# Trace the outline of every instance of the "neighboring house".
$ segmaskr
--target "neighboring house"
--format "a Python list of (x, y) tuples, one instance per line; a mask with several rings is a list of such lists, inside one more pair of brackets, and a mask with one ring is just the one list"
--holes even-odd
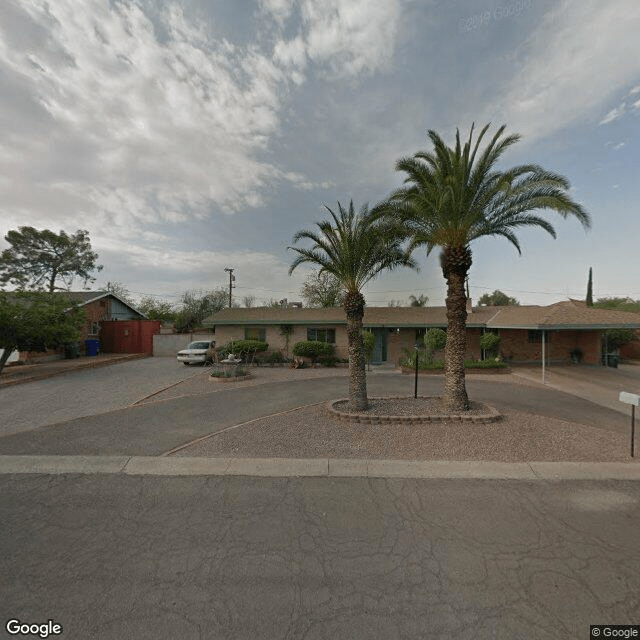
[[(500, 353), (504, 359), (511, 362), (541, 362), (543, 335), (545, 342), (545, 354), (547, 362), (568, 362), (572, 360), (571, 351), (581, 349), (583, 362), (589, 364), (600, 363), (603, 330), (622, 328), (640, 329), (640, 314), (587, 307), (584, 302), (569, 300), (546, 306), (468, 307), (467, 330), (467, 358), (481, 359), (480, 336), (488, 330), (501, 335)], [(214, 329), (218, 346), (239, 339), (259, 339), (268, 342), (270, 351), (290, 352), (292, 345), (301, 340), (319, 340), (335, 344), (336, 357), (347, 358), (346, 318), (342, 308), (273, 308), (225, 309), (205, 320), (203, 325)], [(366, 307), (364, 317), (364, 327), (376, 334), (376, 344), (372, 362), (377, 363), (387, 361), (398, 362), (404, 357), (405, 349), (412, 349), (416, 341), (421, 341), (427, 329), (434, 327), (446, 329), (446, 307)]]
[[(80, 340), (83, 349), (86, 340), (98, 340), (100, 344), (100, 351), (108, 353), (152, 353), (153, 334), (160, 332), (160, 321), (151, 321), (141, 312), (115, 294), (105, 291), (74, 291), (61, 293), (86, 310), (86, 320)], [(21, 352), (9, 361), (18, 360), (25, 362), (36, 362), (62, 358), (64, 354), (63, 348), (44, 352)]]

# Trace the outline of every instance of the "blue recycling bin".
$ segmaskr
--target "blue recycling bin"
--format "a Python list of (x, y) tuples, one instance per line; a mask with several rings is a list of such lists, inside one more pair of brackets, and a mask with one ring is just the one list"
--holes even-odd
[(97, 356), (99, 352), (99, 346), (100, 344), (98, 339), (86, 339), (85, 344), (88, 357), (89, 356)]

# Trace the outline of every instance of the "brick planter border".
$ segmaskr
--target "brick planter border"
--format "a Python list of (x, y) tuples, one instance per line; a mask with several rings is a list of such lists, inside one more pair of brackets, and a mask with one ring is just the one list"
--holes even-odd
[[(418, 424), (430, 422), (446, 422), (450, 421), (457, 422), (486, 423), (497, 422), (503, 417), (497, 410), (487, 404), (477, 403), (489, 410), (489, 413), (479, 415), (471, 414), (441, 414), (419, 415), (373, 415), (365, 413), (352, 413), (341, 411), (335, 408), (335, 404), (348, 400), (346, 397), (329, 401), (326, 406), (327, 412), (334, 418), (343, 423), (378, 424)], [(380, 399), (407, 399), (407, 396), (388, 396), (377, 398), (370, 398), (371, 400)], [(435, 397), (419, 396), (420, 399), (431, 399)]]
[(209, 379), (219, 383), (225, 383), (236, 382), (252, 378), (252, 374), (248, 373), (243, 376), (220, 377), (208, 375)]

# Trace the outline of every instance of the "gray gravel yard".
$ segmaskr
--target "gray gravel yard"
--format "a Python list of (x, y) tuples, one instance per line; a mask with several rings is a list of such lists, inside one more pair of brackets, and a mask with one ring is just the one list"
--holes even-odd
[(514, 411), (501, 410), (505, 418), (496, 423), (474, 424), (456, 422), (401, 425), (379, 425), (343, 424), (330, 417), (322, 403), (250, 422), (209, 437), (174, 454), (182, 456), (228, 457), (356, 458), (442, 460), (486, 460), (508, 462), (537, 461), (629, 461), (629, 439), (627, 435), (571, 422)]

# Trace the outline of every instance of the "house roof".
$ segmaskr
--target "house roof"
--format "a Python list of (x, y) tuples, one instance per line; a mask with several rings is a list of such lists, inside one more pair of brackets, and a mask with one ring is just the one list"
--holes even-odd
[(65, 291), (60, 293), (62, 293), (81, 306), (83, 306), (106, 297), (112, 297), (138, 314), (143, 318), (147, 319), (146, 315), (124, 300), (114, 293), (106, 291)]
[[(569, 300), (546, 306), (487, 306), (475, 307), (467, 318), (467, 327), (539, 329), (585, 329), (640, 328), (640, 314), (622, 311), (608, 310), (587, 307), (584, 302)], [(347, 323), (343, 307), (321, 308), (278, 308), (260, 307), (256, 308), (238, 308), (224, 309), (204, 320), (203, 325), (207, 327), (229, 325), (260, 325), (291, 324), (338, 325)], [(366, 307), (363, 322), (366, 327), (388, 327), (393, 328), (447, 326), (446, 307)]]

